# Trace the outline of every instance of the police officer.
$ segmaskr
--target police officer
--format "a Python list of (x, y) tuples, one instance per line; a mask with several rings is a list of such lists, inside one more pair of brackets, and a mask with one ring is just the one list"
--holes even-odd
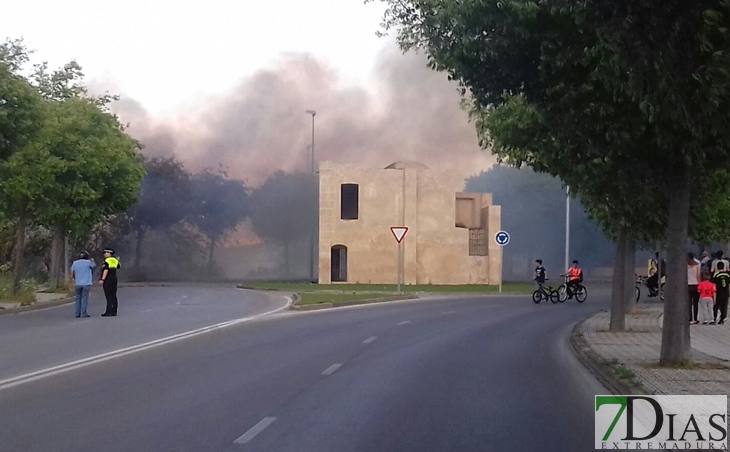
[(99, 283), (103, 288), (107, 302), (105, 313), (101, 315), (105, 317), (112, 316), (117, 316), (118, 307), (117, 292), (117, 286), (118, 282), (117, 275), (117, 270), (121, 267), (118, 259), (114, 257), (114, 250), (110, 248), (104, 249), (104, 263), (102, 267), (101, 276)]

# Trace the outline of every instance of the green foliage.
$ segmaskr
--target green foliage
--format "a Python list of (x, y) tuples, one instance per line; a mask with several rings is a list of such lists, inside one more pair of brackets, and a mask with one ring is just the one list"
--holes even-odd
[(24, 306), (32, 304), (35, 300), (35, 293), (37, 289), (37, 285), (35, 281), (31, 279), (23, 279), (20, 283), (20, 289), (16, 295), (13, 295), (13, 281), (12, 274), (8, 272), (9, 273), (0, 273), (0, 302), (19, 303)]

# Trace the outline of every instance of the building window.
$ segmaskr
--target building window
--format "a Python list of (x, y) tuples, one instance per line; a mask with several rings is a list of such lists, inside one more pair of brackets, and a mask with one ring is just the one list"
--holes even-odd
[(357, 220), (359, 215), (359, 186), (356, 184), (341, 184), (341, 220)]
[(488, 247), (486, 237), (486, 229), (469, 229), (469, 256), (488, 256)]
[(331, 248), (331, 282), (347, 282), (347, 247), (343, 245), (336, 245)]

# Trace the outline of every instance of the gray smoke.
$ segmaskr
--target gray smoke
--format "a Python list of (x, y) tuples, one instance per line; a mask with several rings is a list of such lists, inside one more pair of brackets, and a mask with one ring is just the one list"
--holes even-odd
[(311, 117), (304, 113), (308, 109), (316, 110), (316, 159), (369, 166), (382, 167), (397, 160), (417, 160), (429, 166), (461, 170), (465, 178), (489, 167), (494, 157), (479, 149), (475, 128), (459, 105), (460, 100), (456, 85), (447, 81), (446, 75), (429, 70), (423, 55), (402, 55), (393, 47), (382, 52), (374, 68), (372, 90), (359, 86), (345, 86), (335, 70), (325, 62), (308, 55), (283, 56), (273, 67), (262, 69), (244, 79), (229, 92), (204, 103), (195, 112), (185, 112), (184, 119), (161, 121), (150, 116), (138, 102), (124, 98), (113, 107), (121, 119), (130, 124), (130, 133), (144, 144), (146, 154), (157, 156), (177, 155), (192, 171), (221, 164), (227, 167), (230, 175), (257, 185), (276, 169), (290, 171), (307, 169), (308, 154), (307, 149), (311, 139)]

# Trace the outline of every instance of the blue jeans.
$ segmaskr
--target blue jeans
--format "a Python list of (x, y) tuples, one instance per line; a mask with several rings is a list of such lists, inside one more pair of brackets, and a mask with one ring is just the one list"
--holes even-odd
[(75, 286), (76, 299), (75, 306), (75, 313), (76, 317), (87, 316), (88, 314), (87, 310), (88, 308), (89, 297), (91, 286)]

